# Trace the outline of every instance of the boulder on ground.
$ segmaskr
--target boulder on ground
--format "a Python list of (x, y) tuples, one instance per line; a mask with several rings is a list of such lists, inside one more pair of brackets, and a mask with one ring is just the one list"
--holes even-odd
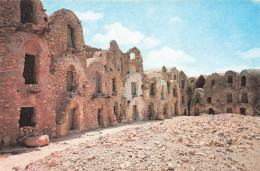
[(49, 136), (47, 135), (41, 135), (43, 136), (29, 137), (25, 138), (23, 141), (23, 142), (26, 146), (33, 147), (40, 147), (46, 145), (50, 144), (49, 143)]

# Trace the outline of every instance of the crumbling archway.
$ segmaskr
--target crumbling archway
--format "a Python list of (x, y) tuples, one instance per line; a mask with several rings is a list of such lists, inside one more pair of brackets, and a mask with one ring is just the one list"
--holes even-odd
[(80, 115), (79, 106), (77, 102), (71, 102), (71, 104), (68, 108), (66, 113), (67, 121), (66, 120), (67, 129), (68, 131), (73, 130), (79, 130), (80, 126)]
[(196, 88), (203, 88), (205, 84), (205, 79), (202, 75), (197, 79), (196, 84)]

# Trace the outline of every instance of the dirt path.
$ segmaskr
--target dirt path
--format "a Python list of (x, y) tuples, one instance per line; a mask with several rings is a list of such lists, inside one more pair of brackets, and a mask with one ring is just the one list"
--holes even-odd
[(26, 152), (16, 155), (11, 155), (6, 158), (0, 158), (0, 165), (5, 170), (11, 170), (15, 165), (17, 169), (22, 170), (27, 166), (27, 170), (43, 171), (46, 170), (141, 170), (188, 170), (196, 171), (201, 170), (220, 170), (227, 171), (244, 170), (257, 171), (260, 167), (260, 117), (254, 117), (231, 114), (223, 114), (214, 116), (204, 115), (198, 117), (186, 116), (177, 117), (163, 121), (149, 122), (139, 122), (132, 125), (126, 125), (84, 133), (80, 133), (62, 140), (52, 143), (48, 146), (40, 148), (36, 148), (40, 151), (32, 151)]
[[(0, 153), (0, 171), (5, 171), (12, 170), (14, 167), (19, 166), (19, 168), (24, 168), (30, 163), (34, 162), (39, 159), (43, 158), (50, 155), (51, 153), (64, 150), (70, 147), (76, 146), (82, 143), (85, 143), (87, 139), (88, 140), (94, 140), (101, 136), (104, 136), (110, 133), (116, 133), (125, 129), (137, 127), (144, 124), (151, 124), (152, 122), (144, 121), (140, 122), (138, 122), (131, 124), (119, 124), (118, 126), (99, 129), (93, 130), (94, 131), (82, 132), (76, 132), (69, 135), (63, 138), (56, 139), (52, 140), (48, 146), (35, 148), (29, 148), (21, 147), (1, 150)], [(159, 121), (154, 121), (154, 122), (158, 122)], [(1, 153), (5, 153), (6, 154), (1, 154)]]

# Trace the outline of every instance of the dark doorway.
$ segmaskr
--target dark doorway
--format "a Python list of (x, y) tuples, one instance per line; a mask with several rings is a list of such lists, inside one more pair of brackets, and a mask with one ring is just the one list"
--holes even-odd
[(73, 91), (73, 84), (72, 86), (73, 82), (73, 72), (71, 71), (67, 71), (66, 84), (66, 88), (67, 92), (69, 92)]
[(240, 108), (240, 114), (245, 115), (246, 115), (246, 109), (244, 108)]
[(209, 108), (209, 114), (210, 114), (214, 115), (215, 113), (215, 111), (211, 108)]
[(241, 86), (246, 86), (246, 78), (247, 77), (243, 76), (241, 78)]
[(25, 24), (26, 23), (34, 23), (33, 18), (34, 14), (33, 16), (33, 4), (31, 0), (21, 0), (20, 2), (21, 18), (21, 23)]
[(232, 103), (232, 94), (228, 94), (227, 97), (227, 103)]
[(133, 121), (137, 120), (137, 106), (135, 105), (133, 105), (132, 118)]
[(207, 103), (210, 104), (211, 104), (212, 100), (211, 102), (211, 97), (207, 97)]
[(36, 84), (36, 76), (35, 67), (36, 69), (35, 64), (35, 56), (33, 55), (26, 54), (25, 57), (24, 69), (23, 76), (25, 79), (25, 84)]
[(70, 110), (69, 119), (69, 124), (68, 129), (71, 130), (76, 130), (77, 128), (77, 123), (76, 112), (76, 108), (74, 108)]
[(33, 123), (34, 112), (34, 108), (32, 107), (21, 107), (20, 114), (19, 126), (20, 128), (22, 127), (29, 126), (34, 127), (35, 125), (34, 121)]
[(195, 108), (194, 116), (195, 114), (195, 116), (199, 116), (200, 112), (199, 114), (199, 108)]
[(176, 102), (174, 107), (175, 109), (175, 115), (178, 115), (178, 107)]
[(151, 103), (148, 107), (148, 119), (152, 119), (153, 115), (153, 105)]
[(150, 95), (151, 97), (155, 96), (155, 83), (151, 83), (150, 86)]
[(166, 118), (168, 114), (167, 113), (167, 106), (165, 106), (163, 112), (163, 113)]
[(232, 76), (228, 76), (228, 83), (231, 84), (233, 83), (233, 77)]
[(112, 92), (115, 94), (117, 92), (116, 87), (116, 79), (114, 79), (116, 78), (112, 79)]
[(181, 80), (181, 88), (184, 88), (185, 84), (184, 80)]
[(247, 93), (243, 93), (242, 96), (242, 103), (248, 103), (248, 98)]
[(215, 80), (213, 80), (215, 79), (211, 80), (211, 86), (214, 86), (215, 84)]
[(233, 112), (232, 108), (227, 108), (227, 111), (225, 112), (229, 113), (233, 113)]

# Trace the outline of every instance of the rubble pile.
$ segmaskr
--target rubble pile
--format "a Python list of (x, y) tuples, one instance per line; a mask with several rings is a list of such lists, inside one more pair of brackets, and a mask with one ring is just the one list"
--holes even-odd
[(197, 117), (191, 116), (183, 116), (170, 119), (143, 124), (134, 128), (128, 128), (116, 133), (108, 134), (104, 136), (100, 136), (93, 140), (89, 140), (76, 146), (72, 146), (65, 150), (51, 153), (48, 157), (39, 160), (34, 163), (28, 164), (26, 170), (176, 170), (249, 170), (258, 170), (260, 166), (259, 162), (260, 158), (260, 118), (256, 117), (233, 114), (221, 114), (219, 115), (202, 115)]

